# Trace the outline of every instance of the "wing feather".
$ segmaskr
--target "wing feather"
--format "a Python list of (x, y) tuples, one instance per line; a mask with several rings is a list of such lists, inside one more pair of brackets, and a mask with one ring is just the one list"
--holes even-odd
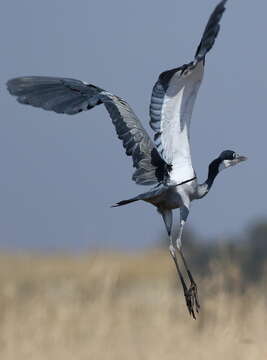
[(120, 98), (98, 87), (75, 79), (46, 77), (22, 77), (9, 80), (7, 84), (7, 88), (12, 95), (16, 96), (18, 101), (23, 104), (27, 104), (47, 110), (73, 115), (85, 110), (90, 109), (100, 104), (104, 104), (112, 120), (119, 138), (123, 143), (127, 155), (132, 157), (133, 161), (133, 165), (136, 169), (133, 175), (133, 179), (137, 184), (148, 185), (158, 184), (163, 181), (166, 174), (166, 165), (160, 156), (154, 144), (151, 140), (138, 118), (128, 104)]
[(223, 0), (216, 7), (210, 17), (195, 55), (195, 60), (188, 64), (163, 72), (154, 86), (152, 92), (150, 108), (150, 126), (155, 131), (154, 142), (161, 156), (167, 164), (171, 166), (170, 181), (177, 183), (185, 181), (191, 178), (195, 175), (192, 165), (189, 140), (190, 134), (190, 123), (194, 105), (201, 82), (203, 78), (205, 57), (207, 53), (212, 47), (220, 29), (219, 22), (225, 9), (225, 4), (227, 0)]

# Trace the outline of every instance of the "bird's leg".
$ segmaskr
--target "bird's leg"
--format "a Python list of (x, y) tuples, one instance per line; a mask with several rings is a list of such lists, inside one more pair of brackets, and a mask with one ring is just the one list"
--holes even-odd
[(172, 237), (170, 234), (170, 241), (169, 250), (172, 258), (175, 264), (177, 272), (179, 276), (180, 280), (182, 284), (183, 289), (187, 307), (189, 311), (190, 315), (192, 315), (194, 319), (196, 319), (194, 309), (193, 303), (193, 299), (191, 294), (190, 289), (188, 289), (185, 281), (181, 271), (177, 260), (175, 247), (173, 246)]
[[(190, 281), (190, 287), (186, 296), (187, 304), (189, 303), (191, 306), (190, 308), (188, 307), (190, 314), (192, 314), (194, 318), (194, 308), (197, 313), (198, 313), (200, 308), (196, 283), (188, 266), (183, 253), (182, 249), (181, 240), (184, 226), (188, 216), (189, 212), (189, 208), (185, 206), (180, 209), (180, 226), (179, 233), (177, 238), (176, 245), (178, 251), (180, 255), (187, 273)], [(187, 297), (191, 298), (188, 302)]]
[(173, 244), (172, 233), (171, 235), (172, 225), (172, 211), (170, 210), (162, 209), (158, 209), (163, 218), (170, 241), (169, 246), (169, 251), (172, 258), (175, 264), (176, 270), (182, 285), (186, 302), (190, 315), (192, 315), (195, 320), (196, 316), (195, 318), (194, 308), (192, 302), (192, 295), (190, 295), (190, 289), (188, 289), (182, 273), (179, 267), (178, 261), (176, 255), (176, 250)]
[(190, 271), (187, 264), (181, 248), (178, 250), (181, 257), (186, 270), (190, 281), (189, 295), (192, 299), (192, 306), (195, 307), (196, 312), (198, 313), (200, 308), (200, 305), (198, 295), (197, 287), (196, 282), (195, 282), (191, 272)]

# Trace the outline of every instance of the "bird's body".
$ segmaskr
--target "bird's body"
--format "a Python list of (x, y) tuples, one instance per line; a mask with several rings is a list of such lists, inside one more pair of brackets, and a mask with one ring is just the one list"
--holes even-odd
[(189, 203), (190, 202), (198, 198), (198, 190), (197, 179), (192, 180), (187, 182), (183, 184), (175, 186), (169, 186), (164, 189), (160, 195), (152, 197), (147, 201), (156, 206), (156, 207), (161, 209), (172, 210), (180, 208), (184, 205), (184, 198), (188, 198)]
[[(182, 251), (181, 244), (182, 232), (190, 210), (190, 205), (193, 200), (202, 198), (208, 193), (216, 177), (220, 171), (247, 159), (230, 150), (223, 151), (209, 166), (207, 179), (203, 184), (199, 184), (192, 164), (190, 146), (190, 125), (193, 108), (204, 73), (205, 59), (206, 55), (212, 47), (218, 34), (220, 27), (219, 23), (225, 9), (226, 0), (222, 0), (214, 10), (210, 17), (197, 50), (193, 61), (182, 66), (163, 72), (153, 87), (150, 106), (150, 125), (154, 133), (154, 142), (152, 141), (128, 103), (119, 97), (97, 86), (73, 79), (65, 78), (32, 76), (12, 79), (8, 81), (7, 86), (10, 93), (16, 96), (20, 103), (71, 115), (91, 109), (100, 104), (104, 104), (112, 120), (119, 138), (122, 142), (127, 155), (132, 157), (135, 170), (132, 178), (137, 184), (153, 186), (149, 190), (132, 198), (118, 202), (114, 207), (124, 205), (141, 200), (154, 205), (163, 218), (170, 240), (169, 249), (182, 284), (186, 301), (190, 314), (194, 317), (199, 308), (196, 284), (188, 267)], [(175, 244), (172, 235), (172, 210), (180, 208), (180, 229)], [(190, 281), (190, 288), (186, 285), (176, 257), (177, 250), (181, 258)]]
[[(122, 200), (130, 203), (135, 201), (142, 200), (147, 202), (161, 209), (172, 210), (180, 208), (184, 205), (185, 197), (189, 203), (194, 200), (202, 197), (200, 191), (198, 183), (196, 178), (193, 179), (180, 184), (171, 186), (162, 184), (152, 188), (146, 192), (138, 195), (128, 200)], [(119, 202), (112, 207), (120, 206)]]

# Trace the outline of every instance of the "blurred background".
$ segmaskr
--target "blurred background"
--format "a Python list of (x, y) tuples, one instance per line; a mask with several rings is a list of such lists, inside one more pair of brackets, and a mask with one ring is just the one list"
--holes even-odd
[(72, 77), (95, 84), (120, 96), (129, 102), (150, 134), (148, 112), (152, 86), (162, 71), (191, 61), (209, 16), (218, 1), (169, 0), (164, 2), (118, 0), (113, 2), (94, 2), (83, 0), (78, 2), (29, 0), (25, 1), (10, 0), (1, 2), (0, 21), (1, 46), (0, 89), (1, 124), (0, 139), (0, 250), (0, 354), (3, 359), (57, 359), (63, 355), (66, 359), (175, 359), (181, 357), (204, 359), (222, 358), (228, 355), (229, 359), (265, 359), (267, 355), (266, 336), (266, 274), (267, 205), (265, 201), (266, 157), (266, 132), (265, 109), (267, 85), (265, 69), (267, 54), (265, 42), (267, 2), (260, 0), (254, 2), (228, 1), (219, 36), (212, 51), (207, 57), (205, 77), (194, 110), (191, 129), (193, 163), (200, 181), (206, 180), (208, 163), (224, 149), (232, 149), (248, 157), (249, 161), (222, 174), (207, 197), (193, 204), (184, 239), (185, 251), (198, 283), (202, 308), (196, 323), (189, 318), (167, 249), (167, 242), (163, 221), (149, 204), (138, 203), (112, 210), (109, 205), (145, 190), (131, 182), (132, 160), (126, 157), (105, 109), (101, 107), (72, 117), (52, 113), (18, 104), (6, 91), (5, 84), (9, 78), (25, 75), (46, 75)]

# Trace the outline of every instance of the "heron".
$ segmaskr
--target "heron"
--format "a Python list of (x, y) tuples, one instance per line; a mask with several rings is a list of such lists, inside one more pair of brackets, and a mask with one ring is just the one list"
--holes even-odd
[[(144, 201), (153, 205), (162, 217), (169, 237), (169, 251), (175, 265), (178, 278), (181, 282), (186, 304), (190, 315), (195, 319), (200, 309), (197, 286), (186, 260), (182, 247), (182, 238), (183, 230), (189, 214), (191, 202), (207, 195), (211, 188), (217, 175), (224, 169), (232, 167), (247, 159), (232, 150), (226, 150), (220, 153), (208, 166), (208, 175), (206, 181), (199, 183), (194, 169), (192, 165), (189, 134), (192, 112), (199, 88), (203, 78), (206, 55), (213, 46), (220, 29), (220, 21), (225, 10), (226, 0), (221, 0), (211, 14), (192, 62), (163, 72), (159, 76), (153, 88), (150, 105), (150, 125), (154, 133), (154, 142), (150, 137), (129, 104), (120, 97), (95, 85), (75, 79), (60, 77), (30, 76), (20, 77), (12, 79), (7, 82), (7, 88), (11, 95), (16, 96), (19, 103), (30, 105), (59, 113), (73, 115), (93, 108), (100, 104), (104, 105), (110, 116), (118, 137), (122, 142), (127, 155), (132, 157), (134, 170), (132, 179), (136, 184), (150, 186), (149, 190), (138, 195), (118, 202), (112, 206), (117, 207), (139, 201)], [(177, 239), (173, 234), (173, 209), (180, 209), (180, 225)]]

